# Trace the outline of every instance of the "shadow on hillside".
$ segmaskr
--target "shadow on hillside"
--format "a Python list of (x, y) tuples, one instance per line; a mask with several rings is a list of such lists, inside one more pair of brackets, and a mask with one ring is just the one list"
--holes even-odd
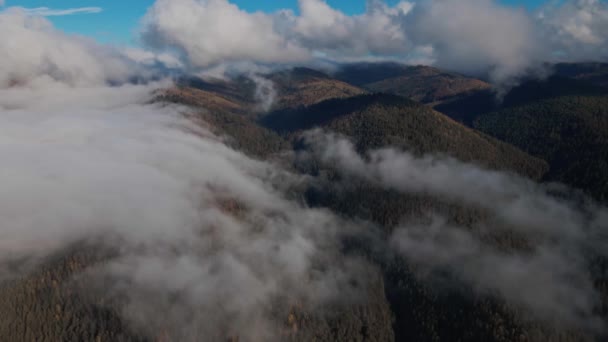
[(261, 118), (260, 123), (264, 126), (280, 133), (288, 133), (296, 131), (309, 129), (345, 115), (355, 112), (364, 110), (372, 105), (413, 107), (422, 105), (414, 101), (395, 95), (378, 93), (356, 96), (344, 99), (331, 99), (314, 105), (275, 111)]
[(600, 95), (608, 93), (605, 89), (583, 81), (557, 76), (552, 76), (545, 80), (536, 80), (528, 81), (514, 88), (505, 95), (502, 99), (498, 98), (496, 92), (492, 90), (483, 90), (455, 100), (437, 105), (435, 109), (468, 126), (471, 126), (473, 122), (479, 115), (501, 109), (525, 104), (536, 101), (541, 100), (565, 96), (585, 96)]

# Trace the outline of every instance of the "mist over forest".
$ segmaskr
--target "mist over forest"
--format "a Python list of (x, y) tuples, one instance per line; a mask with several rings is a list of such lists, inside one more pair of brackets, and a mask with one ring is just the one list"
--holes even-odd
[(99, 15), (101, 7), (64, 8), (28, 7), (11, 0), (0, 1), (0, 219), (0, 341), (605, 341), (608, 337), (608, 40), (608, 3), (600, 0), (551, 1), (533, 10), (489, 0), (366, 1), (365, 12), (354, 15), (323, 0), (298, 0), (296, 8), (251, 12), (228, 0), (153, 0), (137, 23), (136, 44), (128, 46), (104, 43), (86, 35), (67, 32), (54, 23), (53, 17)]

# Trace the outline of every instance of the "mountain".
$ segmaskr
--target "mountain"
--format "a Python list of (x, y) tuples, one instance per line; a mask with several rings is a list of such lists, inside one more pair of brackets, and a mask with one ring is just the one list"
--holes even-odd
[[(182, 104), (196, 108), (196, 116), (203, 120), (201, 122), (217, 134), (228, 137), (228, 145), (258, 157), (265, 157), (287, 149), (287, 142), (275, 133), (256, 123), (255, 118), (261, 114), (260, 102), (264, 99), (256, 99), (256, 80), (248, 76), (241, 76), (232, 79), (224, 80), (205, 80), (197, 78), (182, 79), (175, 87), (163, 90), (157, 94), (156, 100)], [(365, 90), (332, 78), (325, 73), (307, 68), (294, 68), (256, 77), (258, 82), (270, 81), (265, 90), (271, 93), (257, 95), (271, 97), (271, 108), (280, 109), (298, 108), (315, 104), (328, 99), (346, 98), (366, 93)]]
[[(469, 126), (519, 148), (528, 153), (549, 162), (550, 168), (544, 180), (561, 182), (585, 191), (602, 201), (608, 200), (608, 169), (605, 162), (607, 158), (608, 114), (607, 107), (608, 91), (579, 77), (552, 76), (544, 80), (536, 80), (528, 81), (512, 89), (501, 99), (491, 92), (481, 92), (437, 106), (437, 110)], [(579, 75), (580, 68), (576, 68), (577, 72), (569, 75)]]
[[(0, 283), (0, 338), (4, 341), (24, 342), (37, 341), (154, 342), (172, 340), (168, 336), (179, 336), (180, 332), (170, 330), (174, 327), (162, 325), (136, 328), (121, 316), (125, 303), (121, 298), (105, 292), (103, 280), (89, 277), (89, 272), (93, 273), (96, 266), (110, 262), (115, 255), (106, 248), (85, 243), (81, 243), (57, 253), (26, 275)], [(380, 342), (393, 340), (392, 314), (384, 292), (383, 282), (378, 272), (371, 270), (369, 276), (371, 281), (365, 297), (354, 304), (335, 303), (312, 311), (304, 307), (285, 308), (285, 312), (277, 309), (276, 320), (283, 323), (283, 331), (278, 332), (291, 341), (333, 341), (338, 340)], [(238, 341), (239, 337), (213, 336), (204, 336), (205, 341)], [(200, 339), (187, 335), (187, 341)]]
[(608, 87), (608, 63), (591, 62), (587, 63), (562, 63), (556, 64), (553, 68), (555, 74), (559, 76), (566, 77), (588, 82), (592, 84), (604, 87)]
[(372, 92), (381, 92), (399, 95), (425, 103), (435, 103), (444, 101), (451, 98), (458, 97), (481, 90), (490, 89), (491, 85), (481, 80), (427, 66), (410, 66), (394, 63), (365, 63), (347, 65), (341, 68), (334, 76), (339, 79), (356, 85)]
[[(547, 163), (512, 146), (456, 122), (422, 104), (399, 96), (387, 94), (368, 94), (345, 99), (333, 99), (312, 106), (271, 113), (260, 120), (262, 125), (275, 131), (293, 144), (295, 150), (305, 149), (300, 134), (312, 128), (321, 128), (327, 131), (341, 134), (353, 142), (357, 150), (362, 153), (379, 148), (391, 147), (410, 152), (417, 156), (430, 155), (447, 155), (462, 161), (471, 162), (486, 168), (517, 173), (532, 179), (541, 179), (549, 169)], [(468, 208), (457, 203), (450, 203), (422, 194), (400, 194), (359, 180), (345, 179), (335, 174), (332, 169), (326, 170), (316, 162), (295, 165), (296, 170), (313, 175), (328, 173), (327, 183), (309, 188), (306, 195), (310, 205), (328, 207), (349, 217), (358, 217), (376, 222), (389, 231), (406, 217), (424, 216), (429, 211), (441, 212), (458, 224), (469, 224), (479, 219), (482, 214), (474, 208)]]
[(208, 111), (222, 113), (244, 113), (249, 102), (236, 99), (219, 92), (200, 89), (194, 87), (180, 86), (164, 90), (158, 94), (158, 100), (179, 103), (192, 106), (204, 108)]
[[(280, 163), (301, 182), (281, 195), (295, 200), (305, 208), (315, 208), (355, 222), (364, 222), (362, 235), (347, 234), (336, 248), (341, 257), (331, 260), (339, 264), (347, 256), (361, 261), (363, 277), (350, 280), (365, 289), (355, 300), (314, 305), (280, 297), (269, 307), (280, 327), (280, 336), (287, 341), (601, 341), (578, 330), (529, 316), (517, 305), (490, 289), (481, 291), (444, 268), (429, 277), (409, 260), (390, 251), (391, 236), (406, 222), (426, 221), (433, 214), (477, 237), (490, 240), (501, 256), (517, 251), (534, 254), (534, 243), (512, 231), (503, 231), (484, 207), (425, 192), (404, 193), (370, 180), (346, 174), (314, 154), (305, 134), (316, 128), (348, 138), (365, 160), (369, 151), (385, 148), (406, 151), (415, 156), (439, 156), (473, 164), (484, 170), (496, 170), (538, 181), (559, 181), (587, 191), (602, 200), (608, 200), (608, 97), (601, 85), (602, 66), (558, 65), (558, 75), (544, 80), (528, 80), (500, 97), (483, 81), (428, 67), (413, 67), (390, 63), (348, 64), (332, 75), (306, 67), (227, 79), (182, 78), (175, 87), (157, 92), (155, 101), (188, 106), (183, 112), (195, 124), (218, 135), (229, 146), (254, 158)], [(19, 277), (0, 280), (0, 341), (168, 341), (181, 333), (163, 325), (149, 327), (154, 333), (144, 333), (123, 316), (124, 301), (103, 291), (104, 280), (88, 277), (97, 266), (111, 262), (119, 251), (83, 242), (61, 251), (31, 268), (29, 259), (13, 263), (7, 269), (23, 271)], [(597, 315), (608, 317), (608, 284), (605, 259), (589, 261), (602, 312)], [(236, 198), (218, 204), (218, 209), (238, 219), (245, 209)], [(248, 341), (236, 330), (223, 335), (198, 337), (207, 340)], [(489, 221), (489, 232), (479, 229)], [(267, 100), (271, 105), (265, 109), (261, 104)], [(465, 254), (476, 248), (468, 245)], [(269, 213), (280, 218), (284, 213)]]
[(576, 96), (560, 96), (506, 108), (480, 115), (473, 121), (473, 127), (520, 148), (529, 153), (545, 160), (550, 164), (550, 169), (545, 179), (561, 182), (586, 191), (601, 201), (608, 201), (608, 95), (600, 96)]
[(96, 252), (100, 249), (71, 248), (46, 260), (33, 271), (23, 276), (0, 283), (0, 334), (1, 340), (12, 341), (113, 341), (146, 341), (144, 337), (130, 328), (114, 307), (104, 304), (101, 297), (94, 290), (94, 286), (88, 286), (73, 279), (104, 258)]
[[(266, 110), (275, 109), (293, 108), (311, 105), (328, 99), (349, 97), (366, 93), (366, 90), (331, 77), (327, 74), (310, 68), (298, 67), (264, 74), (252, 75), (243, 75), (225, 79), (219, 79), (183, 78), (179, 80), (176, 87), (164, 90), (162, 100), (166, 100), (204, 108), (210, 111), (236, 113), (250, 115)], [(262, 108), (261, 103), (267, 101), (270, 108)]]
[(500, 109), (528, 103), (535, 101), (563, 96), (603, 95), (606, 91), (602, 88), (584, 81), (555, 75), (544, 79), (534, 79), (526, 81), (510, 89), (504, 94), (498, 94), (494, 89), (487, 89), (475, 92), (459, 98), (455, 98), (435, 106), (435, 109), (447, 115), (455, 120), (470, 126), (476, 117), (481, 114), (486, 113)]
[(216, 90), (212, 92), (191, 87), (182, 86), (163, 90), (157, 95), (155, 100), (186, 105), (194, 109), (189, 115), (198, 121), (201, 125), (217, 135), (224, 137), (228, 145), (256, 157), (265, 157), (280, 152), (288, 147), (287, 142), (277, 134), (256, 124), (252, 118), (256, 113), (252, 110), (256, 105), (252, 102), (239, 101)]
[(389, 78), (398, 76), (408, 70), (409, 66), (399, 63), (388, 62), (384, 63), (355, 63), (342, 65), (338, 66), (336, 70), (333, 74), (334, 77), (343, 81), (354, 85), (361, 86), (381, 81)]
[(545, 172), (546, 166), (541, 160), (529, 156), (513, 147), (461, 125), (428, 107), (419, 103), (399, 96), (387, 94), (369, 94), (343, 99), (328, 100), (312, 106), (270, 113), (261, 119), (262, 125), (284, 135), (292, 135), (296, 132), (316, 127), (320, 127), (343, 134), (351, 138), (359, 149), (363, 151), (386, 146), (399, 147), (413, 152), (419, 155), (431, 153), (445, 153), (464, 161), (473, 161), (492, 168), (513, 170), (538, 180)]
[(325, 100), (337, 98), (345, 98), (366, 93), (365, 90), (334, 78), (322, 72), (307, 68), (300, 67), (289, 70), (276, 72), (266, 76), (269, 80), (273, 82), (277, 92), (277, 99), (273, 109), (295, 108), (302, 106), (307, 106), (321, 102)]
[[(546, 163), (511, 146), (458, 123), (422, 104), (398, 96), (386, 94), (370, 94), (344, 99), (334, 99), (301, 109), (271, 113), (262, 119), (262, 124), (273, 129), (294, 143), (294, 149), (307, 151), (306, 141), (300, 140), (300, 133), (315, 127), (342, 134), (350, 139), (361, 154), (376, 148), (394, 147), (412, 152), (416, 155), (447, 155), (489, 168), (515, 172), (536, 179), (542, 178), (547, 169)], [(528, 341), (527, 336), (535, 336), (534, 341), (562, 340), (567, 341), (586, 340), (587, 336), (572, 332), (564, 332), (541, 323), (528, 321), (511, 305), (492, 295), (470, 295), (471, 289), (464, 285), (446, 288), (429, 281), (420, 280), (418, 271), (402, 259), (387, 261), (381, 251), (374, 250), (368, 241), (353, 241), (350, 248), (375, 261), (383, 271), (386, 295), (395, 319), (394, 327), (396, 341), (451, 341), (456, 336), (468, 341)], [(320, 180), (306, 191), (306, 199), (310, 206), (328, 208), (347, 217), (355, 217), (377, 223), (389, 237), (404, 220), (419, 219), (431, 213), (441, 215), (453, 224), (475, 230), (476, 225), (486, 220), (486, 213), (482, 209), (423, 193), (404, 194), (355, 177), (345, 176), (321, 160), (296, 161), (295, 168)], [(503, 250), (518, 250), (528, 243), (510, 235), (496, 237), (495, 243)], [(451, 283), (459, 284), (458, 279), (450, 279)]]

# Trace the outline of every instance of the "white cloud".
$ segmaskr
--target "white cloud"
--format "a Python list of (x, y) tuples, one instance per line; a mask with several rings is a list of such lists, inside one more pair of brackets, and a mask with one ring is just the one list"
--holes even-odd
[(340, 61), (362, 59), (396, 59), (411, 63), (432, 63), (440, 67), (473, 74), (489, 74), (495, 83), (509, 83), (553, 60), (578, 61), (608, 57), (604, 32), (608, 27), (608, 9), (605, 2), (598, 0), (570, 0), (558, 2), (543, 8), (541, 13), (536, 15), (520, 7), (508, 6), (496, 0), (425, 0), (417, 2), (402, 1), (391, 7), (381, 0), (368, 0), (365, 14), (350, 15), (330, 6), (325, 0), (298, 0), (298, 13), (287, 9), (270, 14), (245, 12), (227, 0), (158, 0), (146, 15), (143, 28), (145, 40), (156, 48), (180, 51), (187, 64), (196, 67), (207, 67), (223, 62), (281, 63), (307, 62), (318, 57)]
[(608, 51), (604, 32), (608, 31), (608, 6), (606, 2), (598, 0), (571, 0), (551, 2), (535, 14), (522, 9), (503, 5), (495, 0), (428, 0), (419, 3), (405, 21), (405, 28), (417, 45), (432, 45), (434, 59), (438, 66), (467, 73), (481, 73), (488, 72), (495, 83), (506, 83), (525, 75), (531, 71), (542, 67), (542, 63), (550, 61), (577, 61), (602, 60), (608, 57)]
[[(315, 56), (340, 60), (386, 58), (428, 63), (432, 61), (444, 67), (467, 72), (484, 72), (491, 68), (496, 80), (500, 81), (517, 75), (533, 65), (538, 54), (533, 21), (524, 11), (499, 5), (492, 0), (438, 1), (429, 0), (416, 5), (412, 2), (402, 1), (391, 7), (380, 0), (369, 0), (364, 14), (348, 15), (332, 7), (324, 0), (298, 0), (299, 14), (287, 9), (273, 14), (245, 13), (227, 0), (158, 0), (144, 19), (144, 36), (151, 46), (177, 48), (183, 52), (189, 64), (200, 67), (227, 61), (279, 62), (284, 63), (309, 60)], [(231, 20), (241, 24), (224, 27)]]
[(138, 69), (126, 58), (116, 51), (102, 47), (91, 40), (81, 37), (68, 35), (54, 29), (49, 21), (42, 17), (29, 15), (21, 9), (15, 8), (10, 8), (0, 14), (0, 52), (2, 59), (0, 66), (0, 87), (38, 82), (43, 78), (77, 85), (90, 84), (99, 84), (107, 82), (123, 81), (139, 73)]
[(30, 15), (45, 16), (62, 16), (80, 14), (91, 14), (100, 13), (104, 10), (99, 7), (86, 7), (63, 9), (54, 9), (46, 7), (38, 7), (36, 8), (22, 8), (26, 13)]
[[(534, 315), (548, 321), (571, 325), (596, 332), (605, 326), (595, 311), (599, 296), (587, 269), (586, 258), (605, 257), (608, 250), (608, 240), (605, 235), (608, 224), (608, 208), (599, 206), (589, 200), (578, 202), (552, 196), (548, 193), (558, 188), (550, 189), (518, 176), (484, 169), (449, 158), (432, 156), (417, 157), (409, 153), (389, 148), (371, 151), (365, 157), (359, 154), (351, 142), (344, 138), (318, 131), (309, 132), (306, 136), (313, 152), (320, 160), (344, 175), (358, 177), (385, 188), (409, 194), (426, 194), (444, 201), (484, 210), (485, 221), (479, 222), (475, 228), (453, 226), (440, 217), (432, 217), (430, 224), (418, 216), (415, 222), (406, 222), (398, 227), (392, 238), (393, 246), (413, 264), (426, 272), (447, 269), (482, 293), (498, 294), (510, 304), (527, 309)], [(492, 235), (506, 232), (511, 236), (523, 238), (529, 245), (522, 250), (497, 247), (487, 241), (493, 241)]]
[(410, 46), (406, 35), (401, 26), (401, 21), (413, 7), (413, 3), (402, 1), (394, 7), (390, 7), (383, 2), (378, 0), (368, 1), (366, 13), (359, 15), (349, 16), (338, 10), (332, 8), (323, 0), (299, 0), (300, 15), (290, 15), (292, 24), (288, 32), (296, 36), (302, 45), (310, 49), (332, 54), (363, 56), (376, 55), (389, 55), (402, 53), (408, 50)]
[(233, 61), (279, 62), (300, 61), (307, 59), (309, 55), (307, 51), (282, 35), (275, 31), (273, 18), (260, 12), (251, 14), (243, 11), (226, 0), (158, 0), (149, 10), (144, 19), (144, 40), (153, 46), (168, 47), (178, 49), (192, 66), (199, 67), (206, 67), (220, 62)]
[[(269, 340), (279, 332), (268, 309), (275, 298), (301, 299), (312, 305), (340, 295), (335, 289), (348, 289), (349, 269), (324, 259), (332, 255), (338, 227), (349, 225), (327, 211), (307, 209), (287, 200), (275, 187), (297, 179), (287, 174), (276, 184), (274, 177), (283, 172), (273, 165), (252, 160), (224, 145), (222, 141), (181, 116), (178, 107), (146, 104), (151, 98), (151, 91), (166, 84), (103, 86), (80, 88), (55, 83), (34, 89), (17, 87), (0, 90), (0, 158), (4, 161), (0, 183), (0, 217), (3, 222), (0, 233), (0, 276), (5, 275), (4, 261), (22, 257), (45, 257), (74, 243), (91, 240), (109, 243), (122, 252), (96, 271), (93, 275), (109, 277), (114, 285), (103, 289), (103, 296), (121, 295), (129, 297), (123, 308), (128, 322), (135, 322), (152, 334), (160, 333), (154, 329), (169, 323), (168, 332), (179, 340), (222, 334), (225, 327), (245, 336), (259, 336), (256, 340)], [(329, 267), (325, 271), (313, 271), (313, 259)], [(140, 293), (149, 293), (150, 297), (140, 297)]]
[(150, 66), (161, 65), (167, 68), (174, 69), (178, 69), (183, 67), (183, 63), (178, 58), (171, 54), (167, 53), (154, 53), (154, 52), (133, 47), (127, 47), (122, 51), (127, 57), (136, 62), (145, 65)]
[[(172, 86), (170, 82), (130, 85), (130, 77), (140, 75), (131, 62), (113, 50), (57, 31), (42, 17), (27, 17), (21, 10), (0, 14), (0, 120), (0, 157), (3, 161), (0, 182), (0, 278), (11, 271), (5, 264), (13, 260), (45, 258), (76, 243), (92, 242), (110, 245), (119, 255), (77, 278), (81, 280), (102, 277), (108, 281), (87, 283), (87, 289), (94, 293), (97, 284), (111, 284), (99, 294), (105, 298), (117, 295), (129, 298), (120, 302), (125, 323), (134, 324), (155, 338), (164, 330), (172, 339), (185, 341), (234, 333), (259, 341), (280, 340), (284, 318), (293, 303), (306, 303), (307, 307), (343, 298), (360, 298), (352, 285), (352, 278), (367, 279), (361, 263), (338, 256), (339, 227), (358, 229), (358, 224), (347, 222), (327, 211), (310, 209), (287, 199), (281, 190), (302, 180), (273, 164), (254, 160), (226, 146), (223, 141), (186, 118), (183, 108), (165, 104), (151, 104), (156, 89)], [(144, 63), (150, 56), (135, 52)], [(277, 309), (284, 310), (276, 320)]]
[(419, 45), (432, 45), (438, 65), (450, 69), (471, 73), (480, 73), (490, 70), (495, 81), (502, 81), (510, 77), (517, 76), (538, 61), (540, 51), (534, 23), (529, 15), (522, 9), (515, 9), (499, 5), (495, 0), (446, 0), (442, 1), (427, 1), (414, 9), (413, 16), (407, 23), (407, 28)]
[(205, 67), (222, 62), (241, 61), (290, 63), (310, 60), (314, 53), (322, 52), (329, 55), (341, 56), (345, 55), (364, 56), (375, 54), (392, 54), (407, 51), (407, 38), (400, 28), (399, 20), (414, 6), (407, 2), (402, 2), (392, 8), (377, 0), (369, 1), (367, 13), (357, 16), (349, 16), (330, 7), (324, 0), (299, 0), (300, 13), (298, 16), (292, 10), (283, 10), (273, 14), (245, 12), (227, 0), (158, 0), (148, 12), (144, 20), (144, 40), (154, 47), (177, 49), (182, 52), (189, 64), (195, 67)]

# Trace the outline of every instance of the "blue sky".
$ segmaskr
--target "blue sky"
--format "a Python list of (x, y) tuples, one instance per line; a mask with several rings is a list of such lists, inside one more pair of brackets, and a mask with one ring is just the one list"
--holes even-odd
[[(59, 28), (68, 32), (91, 36), (102, 42), (124, 45), (137, 44), (133, 40), (140, 20), (154, 0), (56, 0), (52, 1), (34, 0), (6, 0), (6, 6), (18, 6), (31, 8), (36, 7), (50, 7), (54, 9), (89, 7), (100, 7), (104, 9), (101, 13), (51, 17), (49, 18)], [(250, 11), (260, 10), (269, 12), (283, 8), (289, 8), (296, 9), (298, 0), (230, 0), (241, 8)], [(327, 0), (333, 7), (338, 8), (349, 14), (363, 13), (365, 6), (365, 0)], [(543, 0), (498, 0), (506, 4), (516, 6), (524, 6), (532, 9), (542, 4)], [(398, 3), (398, 0), (386, 0), (390, 4)]]

